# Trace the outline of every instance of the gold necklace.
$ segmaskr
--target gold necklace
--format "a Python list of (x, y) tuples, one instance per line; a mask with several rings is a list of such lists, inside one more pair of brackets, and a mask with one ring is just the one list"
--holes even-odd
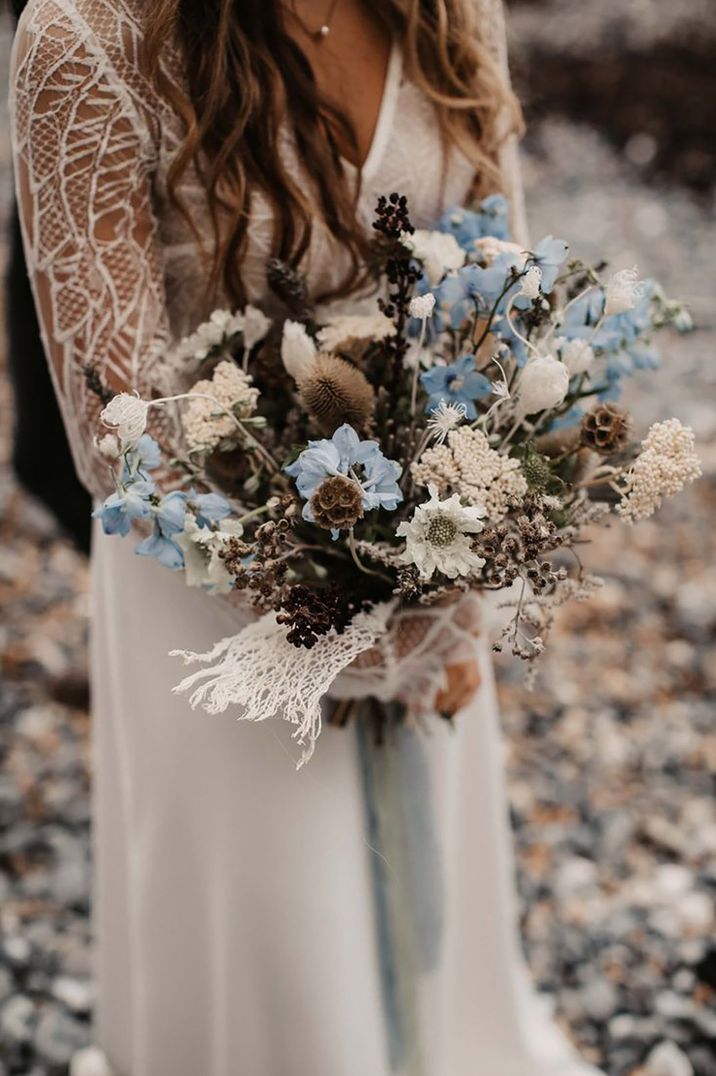
[(295, 19), (299, 24), (304, 33), (317, 44), (323, 42), (331, 33), (333, 17), (338, 4), (338, 0), (331, 0), (329, 8), (322, 25), (316, 30), (311, 29), (295, 9), (293, 3), (290, 8), (290, 12)]

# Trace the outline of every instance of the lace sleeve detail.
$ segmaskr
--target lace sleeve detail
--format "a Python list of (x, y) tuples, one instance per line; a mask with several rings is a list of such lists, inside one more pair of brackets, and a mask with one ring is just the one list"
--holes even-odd
[[(169, 335), (157, 225), (152, 209), (151, 186), (153, 146), (148, 121), (93, 32), (68, 0), (30, 0), (18, 27), (12, 59), (11, 102), (16, 184), (27, 260), (43, 337), (79, 476), (94, 495), (107, 493), (107, 466), (93, 447), (100, 402), (87, 386), (84, 370), (92, 362), (112, 392), (137, 390), (145, 398), (159, 395), (159, 367), (168, 347)], [(168, 430), (151, 430), (166, 443)]]

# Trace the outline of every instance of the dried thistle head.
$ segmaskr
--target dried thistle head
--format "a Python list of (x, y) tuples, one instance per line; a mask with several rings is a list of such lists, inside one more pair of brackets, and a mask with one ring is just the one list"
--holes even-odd
[(302, 404), (320, 430), (330, 436), (342, 423), (348, 423), (359, 431), (365, 428), (372, 416), (375, 400), (374, 390), (363, 373), (348, 362), (331, 354), (319, 353), (301, 376), (298, 385)]
[(628, 412), (612, 403), (606, 402), (596, 406), (584, 416), (581, 426), (581, 433), (582, 443), (596, 452), (606, 455), (623, 450), (628, 444), (631, 428), (631, 418)]
[(325, 479), (317, 488), (311, 499), (311, 506), (317, 524), (326, 529), (349, 529), (364, 515), (363, 492), (356, 481), (338, 474)]

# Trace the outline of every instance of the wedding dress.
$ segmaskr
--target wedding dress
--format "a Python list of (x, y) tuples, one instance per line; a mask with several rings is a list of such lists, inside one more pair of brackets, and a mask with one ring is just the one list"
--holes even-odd
[[(477, 646), (484, 686), (452, 728), (435, 720), (428, 738), (407, 733), (380, 756), (355, 729), (324, 729), (311, 764), (296, 774), (297, 749), (284, 724), (238, 725), (228, 713), (210, 717), (170, 692), (182, 674), (171, 648), (205, 649), (237, 628), (235, 609), (192, 589), (155, 562), (135, 556), (130, 543), (96, 534), (92, 560), (93, 636), (95, 920), (98, 991), (96, 1037), (116, 1076), (444, 1076), (583, 1076), (594, 1071), (574, 1058), (531, 988), (519, 953), (502, 756), (490, 663), (483, 643)], [(106, 492), (106, 466), (92, 449), (97, 407), (82, 369), (92, 359), (113, 388), (135, 387), (144, 397), (183, 388), (183, 372), (170, 360), (170, 343), (197, 326), (202, 267), (193, 235), (167, 198), (166, 175), (182, 132), (175, 117), (140, 73), (137, 58), (142, 0), (29, 0), (15, 43), (12, 100), (17, 185), (28, 257), (46, 347), (80, 475), (97, 496)], [(472, 176), (467, 160), (453, 153), (442, 184), (442, 147), (431, 104), (403, 75), (400, 48), (393, 48), (374, 140), (363, 170), (361, 209), (368, 220), (379, 193), (405, 192), (416, 226), (431, 226), (445, 207), (465, 201)], [(253, 209), (244, 276), (252, 301), (267, 302), (264, 270), (270, 238), (270, 213), (258, 196)], [(305, 269), (316, 292), (342, 274), (341, 254), (318, 223)], [(182, 190), (199, 230), (209, 234), (197, 181), (187, 176)], [(486, 0), (482, 12), (504, 62), (502, 14), (495, 0)], [(519, 231), (522, 205), (513, 146), (505, 161)], [(166, 53), (166, 77), (181, 79), (179, 57)], [(289, 133), (281, 146), (291, 167), (296, 167)]]

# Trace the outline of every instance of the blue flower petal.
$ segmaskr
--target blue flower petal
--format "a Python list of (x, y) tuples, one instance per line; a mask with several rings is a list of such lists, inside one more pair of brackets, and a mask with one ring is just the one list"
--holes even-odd
[(135, 551), (137, 555), (154, 557), (165, 567), (175, 571), (184, 567), (184, 555), (180, 547), (170, 539), (161, 534), (157, 529), (153, 534), (144, 540), (137, 546)]

